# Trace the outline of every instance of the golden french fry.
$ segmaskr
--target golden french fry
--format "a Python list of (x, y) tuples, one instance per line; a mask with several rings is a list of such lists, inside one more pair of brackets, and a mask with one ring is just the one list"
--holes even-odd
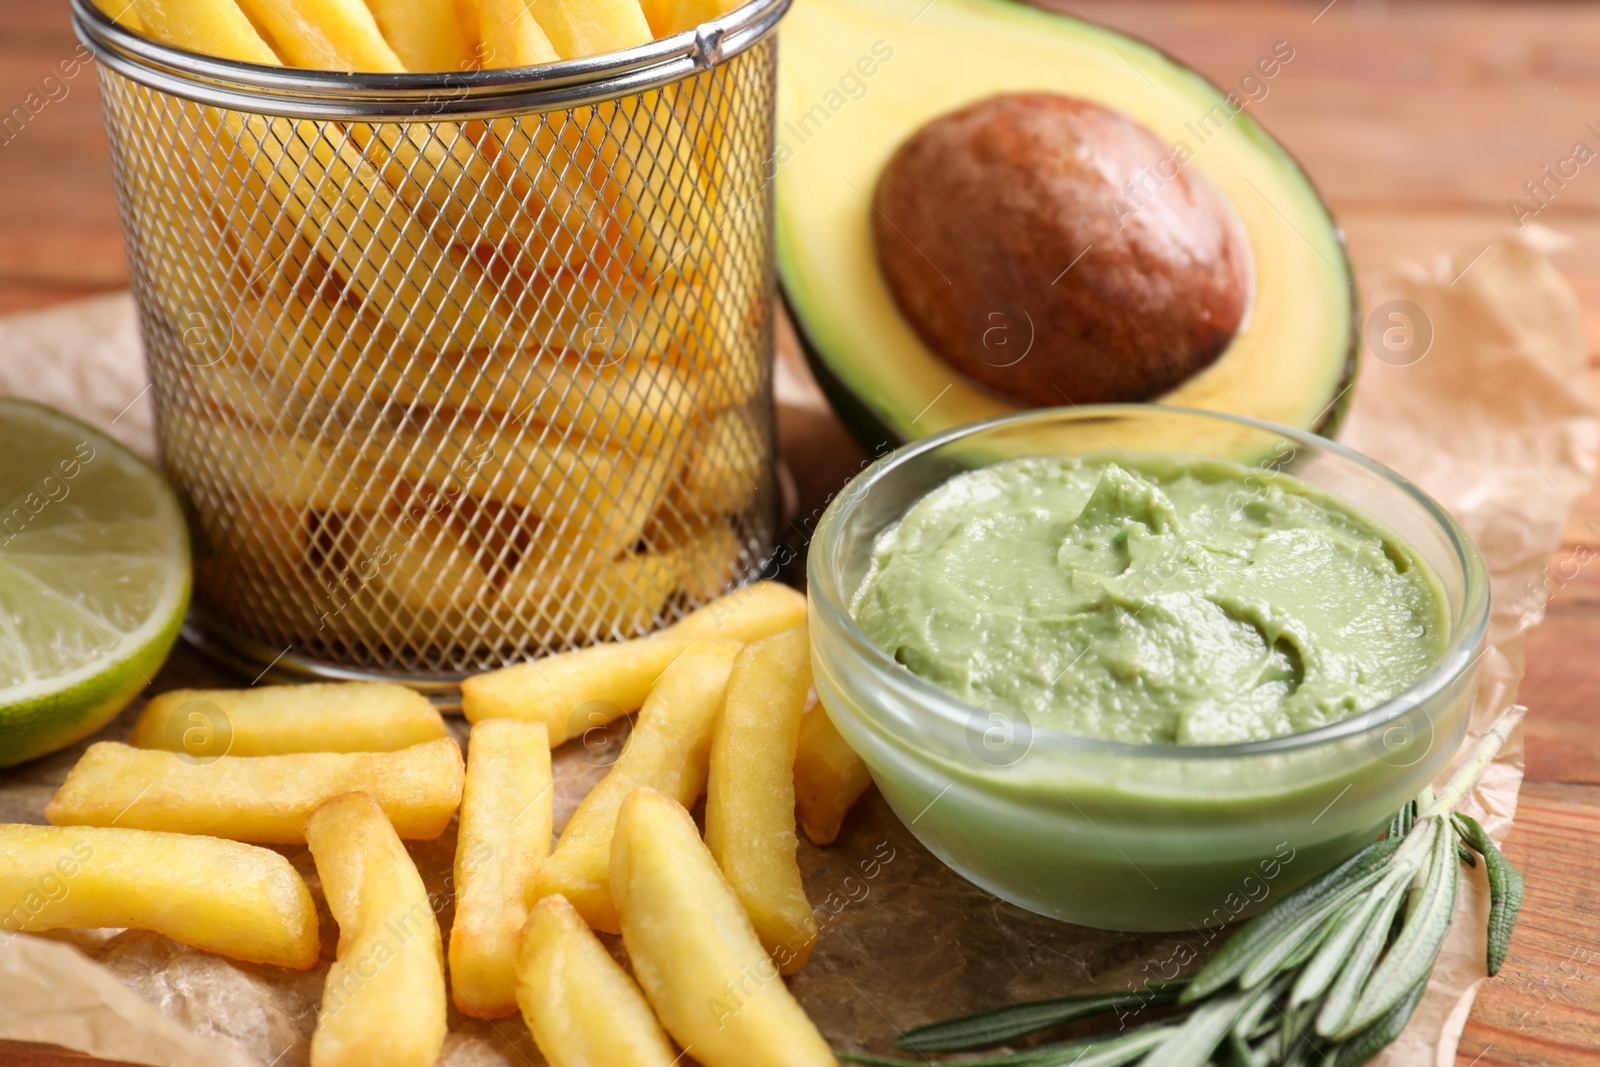
[(577, 643), (630, 638), (656, 625), (657, 615), (677, 585), (677, 569), (672, 558), (652, 553), (626, 553), (617, 559), (552, 578), (539, 572), (529, 556), (519, 566), (508, 586), (511, 602), (525, 618), (538, 609), (532, 627), (546, 644)]
[(614, 959), (565, 898), (558, 895), (542, 898), (529, 913), (519, 961), (518, 1002), (524, 1019), (541, 1053), (552, 1067), (671, 1067), (680, 1060), (636, 983)]
[(460, 801), (464, 770), (460, 751), (453, 739), (443, 738), (390, 753), (317, 753), (197, 760), (177, 753), (136, 748), (108, 741), (91, 745), (46, 808), (45, 817), (55, 825), (124, 826), (134, 828), (209, 835), (266, 844), (301, 844), (307, 817), (322, 801), (349, 792), (366, 792), (375, 797), (401, 837), (431, 840), (446, 828)]
[(453, 0), (367, 0), (379, 30), (407, 71), (463, 71), (473, 68), (474, 56)]
[[(221, 603), (244, 595), (248, 586), (266, 572), (281, 578), (295, 578), (308, 565), (312, 519), (305, 509), (249, 495), (232, 498), (226, 510), (200, 519), (200, 533), (207, 550), (195, 560), (197, 584), (204, 584)], [(244, 585), (236, 585), (247, 575)]]
[(154, 931), (194, 947), (239, 960), (305, 970), (315, 965), (318, 955), (317, 917), (307, 886), (284, 857), (268, 849), (214, 838), (115, 828), (0, 825), (0, 927), (13, 933), (70, 928), (127, 927)]
[[(364, 368), (359, 376), (353, 368), (377, 362), (369, 353), (388, 350), (397, 343), (398, 334), (375, 315), (329, 293), (331, 273), (314, 248), (297, 231), (286, 236), (276, 233), (246, 235), (241, 241), (240, 260), (276, 263), (284, 275), (301, 277), (294, 290), (279, 291), (284, 278), (261, 279), (263, 287), (272, 286), (258, 296), (248, 292), (235, 300), (232, 316), (232, 336), (237, 355), (231, 362), (244, 371), (242, 383), (232, 384), (232, 392), (245, 394), (244, 415), (254, 406), (250, 393), (266, 393), (272, 403), (299, 410), (301, 398), (335, 404), (351, 396), (345, 385), (353, 379), (364, 386), (372, 370)], [(255, 192), (258, 176), (251, 174), (251, 195), (268, 196), (264, 187)], [(373, 407), (388, 397), (373, 396)]]
[(523, 0), (478, 0), (478, 24), (481, 60), (484, 68), (503, 68), (529, 66), (553, 62), (561, 58), (547, 35)]
[(655, 627), (659, 610), (676, 588), (677, 566), (671, 557), (645, 552), (625, 552), (610, 560), (594, 554), (617, 543), (605, 534), (576, 546), (567, 537), (574, 523), (542, 519), (529, 535), (513, 537), (496, 518), (497, 502), (465, 497), (449, 499), (429, 489), (428, 497), (442, 505), (440, 514), (429, 514), (428, 499), (419, 494), (377, 515), (355, 517), (355, 557), (367, 577), (362, 589), (376, 598), (376, 612), (424, 617), (430, 626), (460, 627), (478, 612), (512, 612), (545, 647), (630, 637)]
[(802, 717), (794, 770), (794, 780), (797, 818), (808, 839), (820, 847), (831, 844), (837, 839), (845, 815), (873, 781), (868, 767), (841, 736), (824, 709), (819, 706)]
[(800, 726), (811, 684), (810, 648), (807, 628), (798, 627), (744, 646), (734, 664), (712, 743), (705, 815), (705, 842), (745, 910), (762, 943), (785, 976), (802, 968), (817, 939), (816, 921), (806, 897), (796, 856), (794, 764)]
[(361, 0), (238, 0), (245, 14), (269, 34), (289, 64), (310, 69), (358, 72), (401, 72), (406, 69), (381, 33), (372, 13)]
[[(127, 187), (135, 214), (152, 213), (190, 231), (186, 236), (198, 248), (210, 247), (218, 217), (235, 221), (222, 223), (226, 229), (247, 215), (252, 221), (243, 225), (246, 247), (257, 263), (268, 261), (259, 255), (272, 212), (256, 210), (256, 204), (272, 202), (261, 179), (251, 182), (230, 159), (232, 136), (217, 137), (215, 112), (184, 103), (185, 118), (196, 124), (196, 142), (211, 145), (207, 167), (190, 156), (180, 164), (188, 183), (172, 179), (173, 159), (135, 151), (126, 157)], [(233, 0), (135, 0), (122, 17), (137, 19), (142, 33), (160, 42), (197, 53), (270, 66), (280, 65), (279, 58)], [(187, 342), (193, 329), (214, 337), (226, 334), (226, 299), (216, 272), (204, 272), (199, 279), (178, 271), (171, 257), (155, 256), (144, 266), (153, 297)], [(196, 203), (214, 203), (217, 216), (195, 210)], [(228, 211), (230, 205), (239, 205), (248, 195), (250, 210)], [(123, 6), (127, 0), (107, 0), (108, 10)], [(202, 354), (196, 362), (205, 363), (214, 357)]]
[[(475, 142), (509, 196), (496, 203), (494, 216), (482, 220), (477, 249), (496, 251), (494, 261), (499, 277), (515, 275), (543, 291), (559, 281), (571, 282), (576, 269), (586, 266), (605, 268), (627, 263), (629, 250), (617, 241), (596, 245), (593, 239), (623, 232), (611, 205), (591, 183), (577, 179), (583, 166), (573, 154), (584, 141), (584, 131), (571, 120), (577, 112), (558, 112), (494, 120), (475, 128)], [(490, 49), (494, 43), (484, 41), (484, 66), (505, 65)], [(539, 24), (528, 15), (530, 31)]]
[(826, 1042), (789, 992), (736, 897), (700, 837), (688, 812), (679, 803), (646, 786), (631, 792), (618, 816), (610, 864), (622, 935), (638, 981), (667, 1031), (705, 1067), (818, 1067), (837, 1064)]
[(499, 1018), (517, 1013), (517, 957), (520, 935), (527, 917), (527, 889), (537, 864), (550, 853), (553, 812), (553, 791), (548, 735), (542, 724), (489, 719), (472, 727), (454, 867), (456, 910), (449, 941), (449, 972), (455, 1004), (465, 1014), (480, 1018)]
[[(373, 359), (363, 348), (369, 339), (389, 336), (382, 327), (372, 328), (346, 305), (301, 308), (292, 300), (286, 317), (309, 316), (298, 325), (276, 325), (286, 309), (269, 298), (250, 316), (248, 337), (264, 339), (252, 346), (270, 351), (273, 370), (285, 381), (295, 382), (304, 393), (332, 401), (354, 384), (374, 407), (390, 402), (409, 408), (452, 409), (485, 416), (483, 434), (513, 433), (526, 423), (532, 430), (546, 425), (598, 446), (624, 449), (636, 454), (667, 448), (685, 432), (699, 404), (697, 384), (674, 365), (631, 359), (600, 367), (581, 359), (526, 353), (490, 359), (482, 351), (406, 360)], [(338, 350), (331, 350), (322, 337), (350, 337)], [(270, 332), (255, 324), (257, 316), (274, 324)], [(321, 325), (329, 319), (337, 320), (331, 328)]]
[(649, 785), (687, 805), (693, 804), (705, 785), (712, 734), (738, 645), (709, 641), (691, 643), (662, 675), (645, 702), (625, 749), (603, 779), (583, 800), (565, 828), (552, 855), (539, 866), (530, 891), (530, 902), (555, 893), (566, 897), (593, 928), (614, 934), (620, 930), (609, 887), (611, 841), (618, 811), (627, 795), (638, 785)]
[(138, 33), (145, 32), (133, 0), (96, 0), (96, 6), (123, 28)]
[(459, 420), (445, 427), (434, 421), (415, 432), (408, 430), (372, 440), (370, 462), (386, 483), (398, 480), (453, 489), (451, 493), (530, 509), (568, 544), (577, 543), (593, 549), (591, 558), (608, 559), (636, 542), (663, 492), (677, 449), (669, 446), (637, 456), (594, 444), (577, 434), (549, 435), (538, 425), (478, 429)]
[[(332, 125), (222, 111), (216, 131), (217, 151), (225, 161), (245, 160), (254, 173), (246, 181), (264, 183), (267, 203), (278, 205), (334, 273), (331, 283), (356, 309), (389, 326), (403, 344), (440, 351), (498, 344), (507, 326), (494, 311), (491, 284), (474, 259), (453, 253), (454, 235), (432, 228), (433, 211), (424, 214), (406, 204), (384, 178), (383, 168), (397, 158), (391, 150), (375, 163), (361, 155), (365, 127), (357, 127), (349, 138)], [(437, 312), (423, 317), (412, 314), (418, 306)], [(154, 168), (142, 180), (163, 180)]]
[(698, 452), (685, 477), (685, 493), (696, 505), (709, 511), (737, 513), (750, 506), (762, 485), (768, 481), (766, 468), (773, 453), (769, 433), (757, 413), (747, 406), (740, 406), (724, 413), (696, 435)]
[(362, 792), (330, 798), (313, 812), (306, 823), (306, 837), (329, 908), (340, 929), (337, 957), (329, 971), (309, 1054), (312, 1067), (429, 1067), (438, 1056), (446, 1034), (445, 982), (440, 933), (424, 884), (411, 858), (377, 802)]
[(134, 0), (133, 8), (146, 33), (157, 40), (193, 52), (262, 65), (280, 65), (279, 59), (233, 0)]
[(716, 19), (740, 6), (746, 0), (640, 0), (653, 34), (658, 38), (691, 29), (703, 23)]
[(646, 43), (653, 37), (638, 0), (529, 0), (528, 7), (561, 58), (580, 58)]
[[(679, 282), (702, 278), (717, 246), (702, 237), (708, 218), (718, 216), (718, 199), (711, 173), (722, 169), (706, 161), (719, 159), (689, 128), (713, 124), (702, 102), (680, 107), (678, 94), (671, 87), (646, 92), (625, 106), (610, 102), (518, 120), (499, 120), (491, 124), (502, 178), (515, 193), (519, 211), (502, 210), (516, 241), (502, 247), (497, 263), (526, 278), (526, 293), (516, 313), (532, 323), (537, 337), (554, 336), (565, 346), (582, 352), (598, 347), (611, 353), (655, 357), (688, 342), (685, 335), (698, 328), (699, 305), (685, 303), (672, 291)], [(553, 286), (571, 307), (551, 315), (549, 291)], [(496, 245), (504, 240), (492, 230), (485, 233)], [(563, 220), (552, 233), (550, 220)], [(761, 288), (753, 276), (745, 285)]]
[(742, 558), (741, 546), (731, 527), (720, 517), (697, 528), (691, 527), (681, 535), (667, 542), (676, 546), (667, 550), (674, 563), (678, 589), (693, 600), (706, 601), (721, 596), (739, 575)]
[(679, 622), (650, 637), (563, 653), (468, 678), (462, 683), (463, 708), (469, 722), (489, 718), (515, 718), (546, 723), (553, 745), (559, 745), (578, 733), (639, 709), (663, 670), (694, 640), (712, 638), (745, 643), (801, 624), (806, 618), (805, 596), (776, 582), (758, 582), (736, 591), (691, 613)]
[[(227, 420), (208, 421), (206, 433), (175, 438), (164, 459), (190, 485), (213, 485), (218, 493), (279, 502), (295, 510), (348, 511), (373, 506), (372, 485), (413, 486), (412, 496), (395, 499), (400, 514), (373, 526), (363, 550), (395, 552), (421, 528), (454, 515), (470, 527), (481, 520), (497, 530), (501, 523), (461, 512), (460, 498), (531, 510), (538, 517), (548, 543), (522, 545), (511, 565), (522, 558), (563, 560), (571, 545), (583, 546), (587, 555), (571, 561), (570, 569), (601, 565), (637, 542), (658, 503), (680, 450), (670, 441), (637, 457), (621, 449), (598, 445), (576, 434), (546, 434), (538, 424), (478, 430), (465, 422), (398, 429), (372, 424), (364, 435), (347, 425), (336, 438), (288, 430), (262, 429)], [(445, 576), (467, 582), (470, 553), (438, 553), (433, 565), (458, 568)], [(445, 588), (440, 595), (452, 603), (457, 597)], [(258, 462), (261, 454), (275, 457), (271, 465)]]
[[(208, 420), (204, 431), (173, 436), (163, 455), (166, 465), (188, 486), (208, 486), (221, 496), (237, 494), (284, 504), (295, 509), (339, 510), (356, 507), (379, 474), (372, 455), (361, 454), (352, 440), (315, 437), (293, 430), (263, 430), (230, 420)], [(371, 454), (379, 451), (369, 440), (361, 443)], [(272, 456), (272, 463), (262, 463), (262, 456)]]
[(184, 752), (192, 756), (261, 756), (311, 752), (389, 752), (449, 736), (443, 718), (430, 702), (416, 691), (394, 683), (352, 682), (270, 686), (231, 690), (173, 690), (150, 699), (135, 725), (129, 741), (134, 747)]
[(479, 0), (453, 0), (458, 21), (462, 29), (477, 66), (483, 66), (478, 60), (478, 48), (480, 43), (479, 30)]
[(565, 431), (575, 431), (598, 443), (613, 443), (636, 453), (656, 450), (682, 434), (698, 404), (696, 384), (674, 367), (653, 361), (629, 361), (609, 366), (596, 367), (568, 359), (555, 361), (535, 360), (522, 406), (514, 413), (519, 418), (553, 425)]

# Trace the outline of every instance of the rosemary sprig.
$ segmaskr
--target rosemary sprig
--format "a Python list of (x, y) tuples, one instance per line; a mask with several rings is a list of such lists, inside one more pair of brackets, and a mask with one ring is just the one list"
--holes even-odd
[(1173, 982), (1152, 982), (1144, 989), (1104, 994), (1094, 994), (1022, 1003), (989, 1012), (978, 1013), (922, 1027), (904, 1036), (898, 1044), (902, 1048), (921, 1052), (963, 1050), (996, 1044), (1072, 1021), (1108, 1011), (1170, 1004), (1175, 1002), (1187, 983), (1181, 980)]
[[(1475, 854), (1484, 858), (1491, 894), (1487, 956), (1490, 976), (1502, 967), (1523, 895), (1523, 879), (1474, 819), (1455, 811), (1523, 715), (1519, 708), (1502, 715), (1437, 797), (1428, 789), (1394, 816), (1387, 837), (1298, 889), (1236, 931), (1203, 968), (1187, 982), (1162, 983), (1143, 990), (1027, 1003), (932, 1024), (903, 1034), (896, 1046), (919, 1053), (979, 1049), (1112, 1009), (1175, 1003), (1187, 1009), (1182, 1016), (1111, 1034), (1038, 1046), (1021, 1052), (956, 1061), (960, 1067), (1202, 1067), (1356, 1067), (1372, 1058), (1402, 1032), (1425, 990), (1455, 913), (1461, 862), (1476, 866)], [(885, 1067), (919, 1061), (841, 1052), (840, 1059)]]

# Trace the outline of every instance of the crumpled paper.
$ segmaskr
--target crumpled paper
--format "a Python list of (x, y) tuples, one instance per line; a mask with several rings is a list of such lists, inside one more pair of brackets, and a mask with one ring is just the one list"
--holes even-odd
[[(1539, 615), (1514, 611), (1512, 600), (1558, 545), (1572, 500), (1592, 483), (1600, 434), (1586, 380), (1587, 351), (1576, 297), (1545, 257), (1551, 237), (1532, 228), (1437, 264), (1404, 266), (1365, 285), (1371, 341), (1342, 440), (1397, 469), (1446, 504), (1479, 543), (1492, 576), (1495, 603), (1472, 734), (1512, 703), (1522, 674), (1522, 636)], [(935, 1019), (1021, 1000), (1132, 986), (1173, 959), (1212, 951), (1198, 936), (1113, 934), (1058, 923), (1005, 904), (956, 876), (918, 845), (875, 792), (868, 792), (831, 848), (800, 847), (807, 891), (819, 914), (820, 945), (791, 987), (829, 1040), (839, 1046), (888, 1053), (898, 1032)], [(337, 931), (322, 906), (323, 965), (306, 974), (232, 963), (138, 931), (78, 931), (45, 937), (18, 936), (0, 944), (0, 1038), (54, 1042), (99, 1056), (167, 1067), (288, 1067), (305, 1063), (316, 1006)], [(76, 412), (148, 454), (150, 419), (126, 297), (111, 298), (0, 322), (0, 391), (28, 395)], [(1389, 1065), (1450, 1064), (1484, 967), (1482, 946), (1488, 894), (1480, 871), (1465, 878), (1457, 923), (1413, 1023), (1380, 1062)], [(542, 1064), (520, 1020), (479, 1022), (451, 1014), (451, 1034), (440, 1062), (449, 1066)], [(44, 803), (84, 746), (0, 774), (0, 820), (39, 822)], [(558, 829), (619, 749), (626, 723), (604, 741), (564, 747), (556, 759)], [(1471, 804), (1498, 838), (1510, 827), (1522, 774), (1519, 734), (1486, 776)], [(453, 831), (411, 847), (447, 930)], [(239, 684), (192, 652), (180, 647), (155, 686)], [(820, 399), (789, 363), (778, 379), (780, 404), (813, 408)], [(302, 848), (286, 852), (316, 890), (315, 871)], [(133, 709), (100, 736), (125, 737)]]
[[(1365, 361), (1342, 442), (1385, 462), (1439, 500), (1462, 523), (1485, 559), (1493, 591), (1487, 650), (1465, 750), (1513, 702), (1524, 671), (1524, 633), (1543, 618), (1542, 603), (1532, 612), (1521, 602), (1527, 583), (1545, 571), (1575, 499), (1594, 482), (1600, 433), (1588, 379), (1588, 350), (1578, 297), (1543, 254), (1562, 246), (1562, 237), (1532, 225), (1516, 236), (1429, 265), (1404, 265), (1369, 287), (1369, 332), (1399, 328), (1399, 350)], [(1427, 1064), (1449, 1067), (1485, 971), (1484, 936), (1490, 897), (1481, 868), (1464, 881), (1456, 918), (1426, 995), (1405, 1032), (1376, 1062), (1386, 1067)], [(1466, 805), (1498, 841), (1509, 831), (1522, 779), (1522, 736), (1519, 728)], [(1393, 314), (1421, 316), (1408, 323), (1381, 317), (1391, 306)], [(1423, 328), (1431, 332), (1430, 348), (1418, 353)]]

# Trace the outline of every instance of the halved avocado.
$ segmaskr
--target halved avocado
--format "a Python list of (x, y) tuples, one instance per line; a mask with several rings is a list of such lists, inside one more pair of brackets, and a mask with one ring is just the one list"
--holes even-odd
[(1284, 149), (1204, 77), (1142, 42), (1011, 0), (798, 0), (782, 25), (776, 160), (778, 265), (786, 303), (818, 381), (854, 436), (869, 450), (1021, 408), (966, 379), (926, 346), (900, 312), (877, 265), (871, 225), (873, 189), (899, 144), (931, 119), (1000, 93), (1043, 91), (1086, 99), (1123, 112), (1175, 147), (1181, 145), (1233, 205), (1249, 239), (1255, 285), (1245, 320), (1220, 358), (1154, 402), (1242, 414), (1331, 435), (1343, 415), (1358, 351), (1355, 289), (1343, 238), (1311, 182)]

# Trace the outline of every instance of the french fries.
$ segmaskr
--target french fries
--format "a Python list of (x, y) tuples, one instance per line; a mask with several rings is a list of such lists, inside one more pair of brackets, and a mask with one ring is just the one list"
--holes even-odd
[[(760, 331), (745, 329), (745, 305), (769, 303), (751, 274), (722, 270), (719, 251), (698, 236), (706, 217), (730, 211), (749, 151), (722, 143), (677, 85), (642, 93), (636, 106), (607, 102), (517, 119), (332, 124), (197, 108), (185, 115), (208, 148), (188, 162), (175, 188), (169, 161), (130, 156), (128, 185), (140, 215), (180, 219), (186, 244), (218, 250), (223, 270), (197, 281), (154, 259), (151, 297), (177, 326), (227, 337), (227, 363), (209, 375), (203, 405), (213, 433), (172, 441), (166, 459), (178, 478), (207, 498), (241, 495), (285, 527), (281, 544), (223, 544), (211, 571), (238, 570), (257, 557), (299, 580), (325, 563), (307, 528), (364, 529), (362, 548), (417, 564), (441, 593), (400, 575), (378, 575), (385, 613), (430, 612), (443, 630), (510, 590), (546, 648), (645, 628), (674, 591), (698, 602), (730, 581), (739, 554), (725, 529), (715, 541), (649, 542), (649, 554), (636, 552), (644, 527), (675, 507), (700, 526), (758, 507), (768, 447), (730, 412), (760, 386)], [(179, 47), (250, 62), (378, 72), (534, 64), (644, 43), (652, 29), (639, 0), (137, 0), (124, 21)], [(521, 512), (503, 524), (550, 541), (504, 552), (473, 531), (471, 516), (448, 522), (479, 542), (417, 561), (417, 544), (395, 541), (384, 525), (406, 502), (370, 498), (374, 484), (430, 494), (449, 484), (474, 515)], [(640, 596), (607, 598), (612, 569), (640, 574)], [(355, 612), (339, 621), (348, 639), (390, 638)], [(469, 479), (455, 471), (467, 445), (494, 448)], [(322, 412), (355, 403), (348, 432), (329, 432)], [(417, 427), (373, 421), (374, 411), (410, 411)], [(696, 0), (686, 19), (721, 12), (718, 0)], [(508, 575), (521, 558), (551, 563)]]
[(478, 0), (478, 23), (481, 61), (484, 68), (504, 68), (536, 65), (556, 61), (560, 57), (547, 35), (523, 0)]
[[(676, 571), (676, 586), (693, 599), (710, 600), (720, 596), (738, 577), (742, 560), (741, 543), (726, 520), (719, 518), (703, 524), (682, 524), (679, 529), (684, 530), (664, 539), (658, 543), (677, 546), (670, 551)], [(651, 536), (647, 529), (646, 538)]]
[(487, 718), (514, 718), (546, 723), (553, 747), (582, 731), (639, 709), (663, 670), (695, 639), (720, 639), (745, 643), (803, 623), (807, 606), (803, 595), (775, 582), (758, 582), (702, 607), (666, 629), (649, 637), (546, 657), (468, 678), (462, 684), (464, 714), (472, 723)]
[(627, 48), (651, 41), (652, 34), (638, 0), (528, 0), (528, 8), (561, 58), (576, 58)]
[(705, 814), (705, 841), (746, 912), (760, 940), (785, 976), (799, 971), (816, 943), (816, 922), (805, 894), (796, 857), (794, 759), (811, 679), (808, 631), (800, 626), (745, 646), (735, 661), (713, 737)]
[(705, 1067), (820, 1067), (837, 1064), (828, 1046), (789, 992), (736, 897), (698, 833), (689, 813), (673, 800), (645, 786), (631, 792), (618, 814), (611, 858), (611, 880), (624, 940), (638, 981), (667, 1031)]
[(154, 931), (194, 947), (238, 960), (305, 970), (315, 965), (319, 954), (316, 910), (306, 885), (284, 857), (267, 849), (213, 838), (125, 829), (0, 825), (0, 927), (11, 932), (40, 932), (62, 928), (127, 927)]
[(405, 69), (411, 71), (458, 71), (471, 69), (475, 64), (475, 56), (453, 0), (368, 0), (368, 5), (379, 29)]
[(133, 32), (146, 32), (136, 10), (133, 0), (96, 0), (96, 6), (122, 27)]
[(448, 737), (389, 753), (312, 753), (251, 757), (223, 756), (208, 762), (194, 762), (180, 754), (101, 741), (90, 746), (46, 808), (45, 817), (55, 825), (115, 826), (215, 836), (264, 844), (303, 843), (306, 820), (318, 805), (334, 796), (356, 791), (372, 794), (402, 838), (433, 839), (445, 829), (460, 802), (464, 772), (460, 749)]
[(548, 735), (542, 724), (490, 719), (472, 727), (455, 859), (456, 911), (449, 941), (449, 970), (454, 1003), (465, 1014), (480, 1018), (500, 1018), (517, 1012), (517, 956), (521, 932), (527, 917), (528, 884), (538, 863), (550, 853), (553, 812), (553, 793)]
[[(370, 460), (299, 433), (256, 429), (244, 424), (220, 421), (208, 423), (205, 433), (173, 435), (173, 445), (163, 456), (171, 469), (188, 484), (214, 486), (261, 499), (277, 501), (294, 508), (346, 509), (358, 501), (363, 483), (376, 476)], [(273, 456), (272, 464), (262, 463), (261, 456)]]
[(143, 30), (156, 39), (193, 52), (264, 65), (281, 66), (280, 60), (233, 0), (134, 0), (133, 9)]
[[(356, 384), (375, 408), (387, 402), (409, 407), (480, 411), (488, 417), (481, 441), (554, 426), (561, 433), (599, 445), (640, 453), (665, 446), (685, 435), (690, 417), (701, 404), (697, 383), (677, 368), (659, 361), (630, 359), (603, 366), (575, 357), (515, 360), (508, 373), (479, 352), (449, 357), (446, 370), (418, 361), (371, 361), (358, 350), (365, 333), (353, 323), (339, 327), (354, 335), (344, 351), (331, 352), (317, 348), (318, 319), (305, 324), (303, 333), (278, 344), (281, 353), (274, 360), (278, 375), (297, 384), (308, 396), (325, 395), (331, 403), (341, 389)], [(283, 308), (269, 303), (261, 314), (272, 324), (284, 315)], [(301, 311), (296, 303), (294, 314), (330, 315), (326, 305)], [(334, 309), (342, 320), (354, 316), (344, 304)], [(277, 336), (257, 327), (249, 330), (251, 337)]]
[(658, 37), (666, 37), (670, 34), (682, 34), (683, 30), (690, 30), (704, 22), (710, 22), (737, 8), (745, 0), (639, 0), (645, 10), (645, 18), (650, 20), (650, 32)]
[(640, 0), (653, 34), (658, 38), (691, 29), (702, 23), (710, 21), (737, 8), (745, 0)]
[(748, 407), (740, 406), (721, 415), (697, 439), (699, 449), (685, 479), (688, 498), (697, 501), (709, 511), (734, 512), (748, 507), (766, 480), (763, 469), (770, 453), (767, 435), (757, 414)]
[(820, 847), (832, 844), (837, 838), (845, 815), (873, 781), (868, 767), (842, 737), (823, 708), (819, 706), (802, 718), (794, 769), (794, 781), (797, 818), (808, 839)]
[(152, 698), (136, 722), (129, 742), (135, 747), (185, 752), (193, 756), (229, 755), (243, 757), (312, 752), (390, 752), (449, 736), (443, 718), (426, 698), (404, 686), (392, 683), (352, 682), (272, 686), (233, 690), (173, 690)]
[(445, 980), (439, 928), (421, 876), (375, 799), (359, 792), (332, 798), (315, 809), (306, 824), (306, 836), (329, 908), (340, 929), (337, 958), (329, 971), (310, 1050), (311, 1067), (428, 1067), (438, 1055), (446, 1035)]
[(518, 1000), (523, 1018), (550, 1067), (672, 1067), (680, 1060), (636, 983), (612, 957), (565, 898), (558, 895), (542, 898), (529, 913), (518, 966)]
[(378, 28), (372, 14), (361, 0), (239, 0), (239, 5), (252, 21), (266, 30), (287, 62), (295, 66), (338, 71), (402, 72), (405, 68)]
[(693, 803), (705, 785), (712, 734), (739, 645), (708, 641), (691, 643), (665, 671), (646, 700), (625, 749), (604, 778), (578, 806), (550, 857), (539, 867), (531, 888), (530, 903), (550, 894), (565, 895), (592, 928), (615, 934), (619, 929), (609, 883), (611, 845), (619, 808), (635, 786), (648, 785), (686, 805)]

